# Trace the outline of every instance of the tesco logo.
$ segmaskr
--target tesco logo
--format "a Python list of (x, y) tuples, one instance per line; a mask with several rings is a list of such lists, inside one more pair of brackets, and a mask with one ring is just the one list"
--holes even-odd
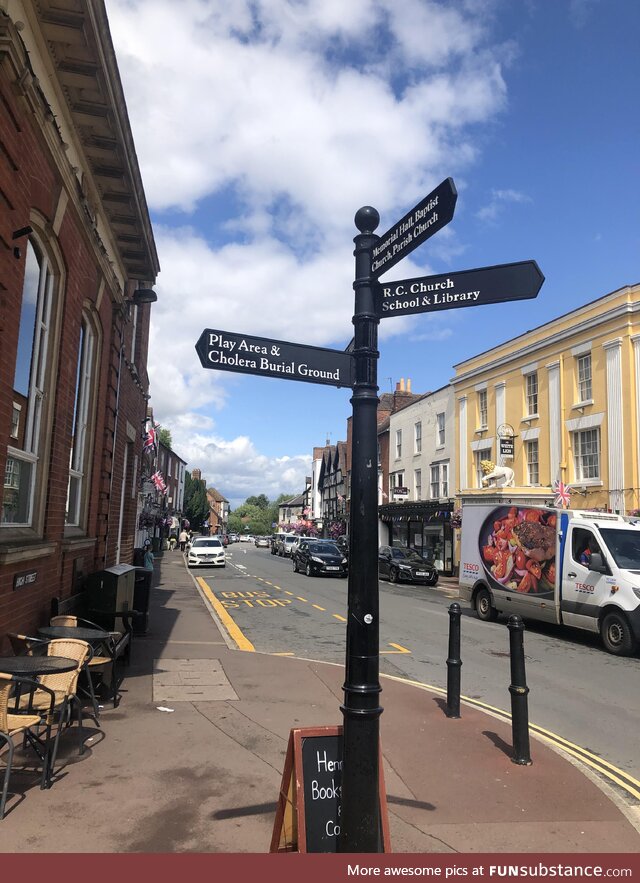
[(481, 567), (477, 564), (466, 563), (465, 562), (463, 566), (465, 570), (472, 572), (479, 572), (480, 568)]

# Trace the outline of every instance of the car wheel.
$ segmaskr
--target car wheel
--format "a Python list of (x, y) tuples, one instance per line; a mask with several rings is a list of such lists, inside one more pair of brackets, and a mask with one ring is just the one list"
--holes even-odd
[(612, 612), (605, 615), (601, 623), (600, 632), (601, 638), (606, 650), (612, 654), (620, 656), (628, 656), (632, 654), (636, 648), (636, 642), (627, 620), (623, 613)]
[(395, 567), (391, 567), (389, 573), (389, 581), (394, 584), (398, 582), (398, 572)]
[(498, 613), (491, 603), (491, 597), (487, 589), (483, 588), (478, 591), (475, 600), (475, 608), (478, 618), (484, 621), (494, 621), (497, 619)]
[(297, 562), (296, 559), (293, 559), (292, 562), (293, 572), (296, 573), (298, 572)]
[(437, 585), (438, 581), (438, 576), (437, 574), (428, 580), (427, 584), (434, 587)]
[(305, 571), (307, 577), (309, 577), (313, 576), (313, 572), (310, 563), (307, 563)]

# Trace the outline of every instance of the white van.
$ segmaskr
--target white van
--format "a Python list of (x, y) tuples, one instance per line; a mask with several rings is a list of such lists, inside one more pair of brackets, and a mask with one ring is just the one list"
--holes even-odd
[(533, 506), (469, 503), (463, 505), (460, 569), (460, 598), (472, 603), (480, 620), (494, 620), (500, 612), (567, 625), (598, 633), (606, 649), (614, 655), (632, 655), (640, 644), (640, 527), (635, 520), (614, 514)]

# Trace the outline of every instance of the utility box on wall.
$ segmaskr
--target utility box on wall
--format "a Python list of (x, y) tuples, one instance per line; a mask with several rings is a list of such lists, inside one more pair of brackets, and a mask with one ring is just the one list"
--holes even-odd
[(134, 596), (136, 568), (130, 565), (119, 564), (90, 575), (87, 581), (88, 605), (90, 612), (90, 617), (105, 628), (110, 630), (119, 629), (122, 625), (122, 620), (115, 617), (115, 613), (134, 609)]

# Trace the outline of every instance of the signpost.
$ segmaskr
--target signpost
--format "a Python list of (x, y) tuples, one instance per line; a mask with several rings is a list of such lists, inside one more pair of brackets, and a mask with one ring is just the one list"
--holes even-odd
[(212, 329), (205, 329), (195, 345), (202, 367), (236, 372), (343, 387), (353, 385), (353, 359), (350, 353), (333, 349), (305, 346), (293, 343)]
[(545, 278), (534, 260), (514, 263), (410, 279), (378, 284), (376, 291), (376, 310), (379, 317), (396, 316), (438, 311), (510, 301), (536, 298)]
[[(389, 848), (380, 806), (384, 806), (379, 765), (379, 720), (380, 714), (378, 588), (377, 425), (378, 389), (377, 383), (378, 327), (380, 318), (537, 297), (544, 278), (534, 260), (381, 284), (376, 279), (452, 220), (458, 194), (453, 180), (449, 177), (382, 236), (374, 234), (380, 218), (376, 209), (367, 205), (356, 212), (354, 303), (354, 337), (344, 352), (206, 328), (195, 347), (203, 367), (229, 371), (352, 388), (353, 396), (350, 531), (350, 561), (343, 714), (342, 759), (325, 756), (341, 770), (340, 800), (328, 821), (319, 812), (308, 815), (310, 826), (321, 832), (339, 814), (341, 824), (332, 826), (331, 837), (339, 840), (340, 852), (373, 853)], [(296, 847), (282, 832), (289, 822), (286, 807), (293, 799), (292, 761), (288, 754), (273, 847), (277, 851)], [(311, 764), (304, 774), (307, 779), (314, 773), (313, 763), (323, 766), (325, 755), (317, 752), (297, 765)], [(407, 489), (396, 488), (393, 495), (402, 495)], [(513, 456), (513, 446), (510, 453), (504, 448), (501, 456)]]
[(457, 192), (453, 180), (449, 177), (419, 203), (396, 224), (380, 237), (374, 246), (372, 252), (371, 275), (376, 278), (388, 270), (452, 220), (457, 199)]

